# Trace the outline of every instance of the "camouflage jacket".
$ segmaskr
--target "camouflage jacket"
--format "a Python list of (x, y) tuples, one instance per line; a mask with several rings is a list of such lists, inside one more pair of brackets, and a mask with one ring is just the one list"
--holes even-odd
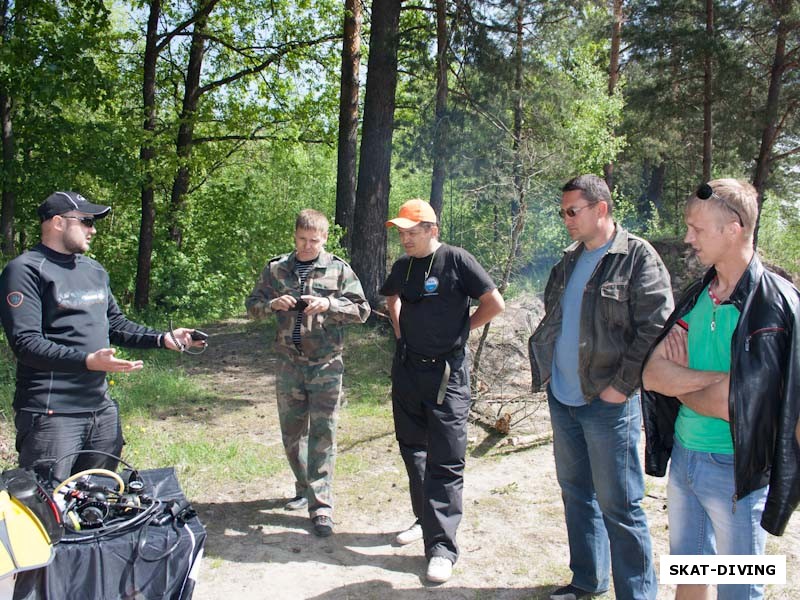
[(302, 295), (326, 296), (330, 301), (330, 309), (322, 313), (302, 317), (300, 330), (302, 355), (310, 359), (317, 359), (342, 352), (343, 343), (343, 326), (349, 323), (364, 323), (371, 311), (358, 278), (346, 262), (335, 255), (322, 251), (316, 260), (305, 281), (305, 286), (301, 290), (299, 278), (295, 271), (296, 257), (295, 252), (272, 259), (264, 269), (258, 282), (246, 302), (248, 317), (255, 319), (263, 318), (274, 312), (277, 320), (276, 346), (278, 351), (291, 356), (299, 356), (299, 352), (292, 340), (292, 335), (297, 315), (296, 311), (273, 311), (268, 304), (271, 300), (287, 294), (298, 298)]

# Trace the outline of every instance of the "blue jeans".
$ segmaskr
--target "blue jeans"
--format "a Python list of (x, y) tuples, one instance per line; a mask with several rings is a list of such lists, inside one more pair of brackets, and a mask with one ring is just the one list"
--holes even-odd
[(615, 593), (617, 599), (654, 599), (658, 593), (652, 554), (652, 544), (645, 514), (641, 506), (644, 492), (644, 481), (637, 446), (641, 430), (641, 409), (637, 393), (622, 404), (613, 404), (597, 399), (585, 406), (569, 407), (556, 400), (548, 387), (548, 398), (554, 438), (554, 452), (557, 477), (562, 491), (570, 552), (570, 568), (573, 573), (572, 585), (590, 592), (603, 592), (609, 588), (609, 568), (613, 573)]
[[(735, 511), (733, 500), (735, 489), (733, 455), (710, 453), (687, 450), (676, 439), (672, 450), (668, 484), (668, 514), (670, 537), (670, 553), (681, 555), (759, 555), (765, 552), (766, 532), (760, 525), (768, 487), (764, 487), (736, 500)], [(718, 600), (756, 600), (763, 597), (763, 584), (718, 585)]]

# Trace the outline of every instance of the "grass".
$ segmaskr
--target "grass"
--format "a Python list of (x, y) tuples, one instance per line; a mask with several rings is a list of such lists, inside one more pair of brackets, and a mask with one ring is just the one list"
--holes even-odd
[[(172, 352), (146, 351), (119, 349), (118, 356), (128, 359), (143, 359), (146, 367), (137, 373), (109, 374), (110, 392), (119, 404), (126, 443), (122, 457), (138, 469), (173, 465), (188, 496), (205, 487), (216, 485), (223, 480), (243, 482), (274, 475), (287, 467), (281, 444), (264, 444), (255, 435), (241, 434), (210, 433), (210, 423), (219, 417), (219, 407), (231, 401), (210, 392), (203, 378), (188, 376), (181, 363), (184, 357)], [(384, 330), (377, 329), (361, 329), (358, 336), (350, 333), (345, 353), (346, 372), (344, 381), (346, 405), (341, 412), (337, 473), (343, 476), (356, 475), (369, 467), (369, 459), (359, 451), (364, 441), (383, 436), (392, 441), (388, 366), (394, 345)], [(13, 411), (10, 406), (14, 391), (14, 368), (8, 348), (4, 345), (0, 354), (0, 448), (6, 449), (0, 456), (0, 469), (15, 467)], [(247, 323), (244, 327), (263, 329), (263, 324)], [(271, 331), (264, 334), (271, 341)]]
[(197, 382), (188, 377), (181, 369), (159, 365), (149, 366), (140, 372), (129, 374), (117, 374), (108, 378), (112, 396), (120, 403), (122, 418), (151, 417), (155, 412), (180, 409), (189, 406), (209, 406), (219, 399), (206, 390)]
[(167, 465), (174, 466), (188, 497), (196, 496), (200, 490), (219, 485), (220, 481), (243, 483), (257, 478), (272, 476), (285, 467), (285, 459), (281, 448), (269, 447), (244, 439), (235, 439), (227, 441), (209, 437), (205, 428), (177, 427), (174, 422), (169, 428), (160, 428), (142, 420), (137, 419), (125, 422), (123, 429), (128, 440), (124, 453), (125, 459), (139, 468), (149, 468)]
[(519, 486), (517, 482), (513, 481), (506, 485), (491, 489), (490, 492), (491, 494), (502, 495), (507, 495), (518, 492)]
[(344, 355), (345, 371), (343, 388), (346, 404), (340, 412), (340, 423), (337, 442), (338, 450), (336, 469), (338, 476), (354, 476), (370, 469), (372, 458), (361, 451), (371, 441), (381, 437), (393, 442), (394, 438), (391, 413), (391, 401), (389, 393), (389, 367), (394, 349), (394, 343), (386, 332), (379, 327), (372, 329), (361, 328), (358, 336), (350, 334), (346, 343)]
[[(239, 482), (274, 473), (284, 467), (283, 449), (265, 445), (238, 436), (229, 440), (209, 439), (207, 430), (199, 416), (210, 415), (215, 404), (223, 400), (203, 387), (203, 382), (188, 376), (179, 364), (181, 358), (177, 353), (120, 350), (119, 355), (129, 358), (143, 358), (146, 367), (137, 373), (108, 375), (111, 394), (119, 402), (126, 444), (122, 457), (138, 469), (173, 465), (186, 488), (187, 495), (191, 495), (195, 488), (214, 484), (223, 478)], [(0, 441), (6, 450), (0, 459), (0, 468), (5, 469), (15, 467), (16, 454), (13, 450), (14, 429), (11, 405), (14, 387), (13, 378), (1, 375), (9, 371), (8, 357), (4, 354), (0, 359), (0, 392), (3, 396), (2, 413), (0, 420)]]
[(389, 391), (389, 367), (394, 350), (394, 341), (379, 327), (365, 330), (358, 337), (349, 332), (345, 346), (344, 357), (345, 366), (344, 385), (349, 412), (357, 416), (366, 416), (390, 403)]

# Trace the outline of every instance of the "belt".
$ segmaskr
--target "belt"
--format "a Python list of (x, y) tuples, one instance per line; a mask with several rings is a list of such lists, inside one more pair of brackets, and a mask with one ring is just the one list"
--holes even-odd
[(437, 356), (429, 356), (421, 354), (405, 349), (405, 356), (415, 361), (425, 364), (444, 364), (444, 369), (437, 393), (437, 404), (442, 406), (446, 394), (447, 384), (449, 380), (452, 370), (450, 362), (454, 359), (461, 358), (465, 355), (465, 349), (462, 347), (443, 355)]
[(418, 362), (428, 364), (438, 364), (462, 357), (465, 355), (465, 349), (462, 347), (443, 355), (433, 356), (421, 354), (410, 350), (406, 348), (405, 350), (406, 356)]

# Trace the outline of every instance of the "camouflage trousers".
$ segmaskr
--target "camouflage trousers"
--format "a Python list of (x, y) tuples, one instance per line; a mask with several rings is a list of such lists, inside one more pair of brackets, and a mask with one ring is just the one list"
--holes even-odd
[(312, 361), (302, 357), (279, 356), (276, 378), (276, 391), (279, 417), (283, 443), (288, 460), (295, 477), (296, 495), (307, 497), (309, 513), (312, 518), (318, 515), (333, 516), (333, 495), (332, 486), (336, 449), (336, 432), (339, 404), (344, 366), (341, 354), (319, 360)]

